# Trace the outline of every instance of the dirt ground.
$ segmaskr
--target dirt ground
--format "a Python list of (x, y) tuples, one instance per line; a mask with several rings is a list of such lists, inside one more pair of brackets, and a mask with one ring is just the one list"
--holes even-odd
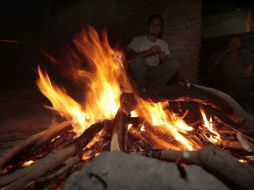
[(53, 120), (53, 115), (52, 111), (46, 109), (43, 105), (50, 105), (48, 101), (40, 94), (39, 90), (34, 87), (30, 88), (27, 88), (16, 90), (15, 89), (2, 92), (0, 98), (0, 149), (2, 154), (6, 149), (12, 147), (16, 143), (21, 140), (26, 138), (47, 128), (52, 124)]

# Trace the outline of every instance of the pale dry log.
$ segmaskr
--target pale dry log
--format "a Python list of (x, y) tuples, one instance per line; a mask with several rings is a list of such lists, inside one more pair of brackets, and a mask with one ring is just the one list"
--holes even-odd
[(38, 146), (49, 141), (55, 136), (72, 124), (72, 122), (70, 121), (65, 121), (65, 122), (58, 124), (47, 129), (39, 133), (34, 135), (23, 141), (19, 144), (15, 146), (4, 154), (0, 159), (0, 168), (2, 168), (5, 164), (11, 160), (16, 156), (21, 153), (24, 149), (27, 149), (34, 145)]
[(33, 186), (37, 183), (43, 183), (47, 181), (57, 180), (59, 177), (68, 175), (68, 173), (72, 168), (74, 166), (80, 162), (80, 160), (78, 156), (74, 156), (69, 158), (64, 162), (64, 166), (52, 173), (48, 175), (47, 175), (44, 177), (39, 178), (38, 180), (33, 182), (29, 184), (29, 188), (31, 186)]
[(112, 138), (110, 146), (110, 151), (126, 151), (125, 137), (127, 133), (127, 127), (124, 121), (125, 121), (128, 116), (125, 113), (120, 107), (116, 115), (115, 116), (113, 123), (113, 127)]
[(62, 189), (62, 183), (63, 183), (65, 178), (72, 172), (76, 170), (75, 167), (79, 164), (80, 160), (78, 156), (73, 156), (75, 157), (68, 158), (65, 162), (63, 167), (57, 170), (58, 169), (56, 169), (49, 173), (51, 173), (51, 174), (44, 176), (44, 175), (35, 181), (31, 181), (27, 184), (25, 188), (28, 189), (41, 189), (45, 190)]
[(187, 152), (183, 151), (161, 150), (153, 151), (149, 152), (146, 155), (158, 158), (163, 160), (176, 162), (179, 164), (183, 163), (199, 165), (223, 179), (235, 186), (237, 188), (249, 190), (253, 189), (254, 185), (254, 169), (252, 165), (245, 164), (241, 163), (235, 158), (231, 155), (225, 151), (213, 145), (209, 145), (204, 147), (198, 151), (193, 151)]
[(127, 138), (127, 121), (129, 117), (128, 116), (132, 110), (134, 110), (136, 105), (136, 101), (135, 97), (133, 93), (123, 93), (120, 98), (121, 107), (118, 110), (113, 121), (113, 127), (112, 138), (110, 146), (110, 150), (113, 151), (122, 151), (126, 152), (127, 150), (126, 144)]

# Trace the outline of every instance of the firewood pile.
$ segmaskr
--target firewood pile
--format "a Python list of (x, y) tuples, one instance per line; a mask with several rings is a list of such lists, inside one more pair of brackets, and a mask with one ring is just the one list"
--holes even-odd
[(217, 127), (222, 140), (217, 146), (211, 144), (204, 135), (206, 134), (198, 110), (195, 113), (193, 103), (188, 105), (180, 105), (184, 102), (174, 102), (178, 108), (178, 114), (183, 113), (187, 123), (191, 123), (196, 129), (185, 136), (194, 141), (199, 145), (199, 149), (192, 151), (181, 150), (177, 141), (165, 131), (161, 128), (152, 125), (147, 122), (141, 117), (132, 117), (130, 113), (135, 107), (135, 101), (130, 94), (124, 94), (122, 100), (122, 105), (119, 109), (113, 120), (105, 120), (91, 126), (79, 137), (75, 139), (75, 135), (71, 129), (73, 124), (71, 121), (66, 121), (50, 127), (44, 131), (34, 135), (15, 146), (0, 158), (0, 165), (2, 169), (2, 175), (0, 178), (0, 186), (4, 189), (17, 189), (21, 188), (36, 189), (63, 187), (65, 179), (73, 172), (82, 168), (88, 162), (102, 153), (106, 151), (122, 151), (128, 153), (134, 153), (161, 160), (175, 163), (181, 168), (183, 164), (192, 165), (198, 165), (211, 172), (233, 186), (245, 189), (252, 189), (254, 182), (253, 178), (254, 174), (254, 170), (252, 160), (253, 150), (253, 139), (248, 135), (240, 131), (241, 127), (239, 124), (231, 125), (214, 116)]

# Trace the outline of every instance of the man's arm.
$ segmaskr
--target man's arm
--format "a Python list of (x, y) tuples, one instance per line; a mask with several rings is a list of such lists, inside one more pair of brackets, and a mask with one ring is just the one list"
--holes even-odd
[(161, 61), (164, 61), (170, 58), (171, 56), (170, 49), (169, 51), (168, 43), (166, 41), (162, 40), (161, 48), (159, 52), (159, 57)]
[(242, 52), (243, 60), (244, 60), (243, 62), (242, 60), (243, 68), (241, 71), (242, 76), (245, 77), (251, 77), (253, 75), (254, 65), (254, 55), (251, 51), (247, 49), (243, 49)]
[(219, 65), (220, 61), (221, 62), (225, 55), (232, 51), (231, 49), (226, 49), (216, 57), (215, 61), (212, 61), (214, 62), (210, 65), (213, 67), (217, 67), (215, 66)]

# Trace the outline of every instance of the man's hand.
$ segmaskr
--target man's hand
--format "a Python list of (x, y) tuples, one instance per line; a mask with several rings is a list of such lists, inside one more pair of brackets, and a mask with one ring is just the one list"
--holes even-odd
[(155, 45), (153, 46), (148, 50), (150, 53), (150, 55), (159, 55), (161, 51), (161, 48), (159, 46)]
[(141, 53), (146, 57), (158, 55), (160, 54), (161, 50), (159, 46), (157, 45), (152, 46), (150, 49), (149, 49)]
[[(146, 50), (142, 52), (140, 52), (144, 57), (147, 57), (159, 55), (160, 59), (165, 59), (169, 58), (169, 55), (168, 55), (163, 51), (161, 49), (158, 45), (155, 45), (153, 46), (147, 50)], [(139, 52), (132, 51), (133, 52), (137, 53)]]
[(248, 78), (252, 76), (253, 72), (254, 65), (250, 64), (246, 66), (241, 70), (241, 73), (242, 77)]
[(165, 52), (161, 51), (159, 55), (159, 58), (162, 60), (168, 59), (170, 56), (171, 55), (167, 55)]

